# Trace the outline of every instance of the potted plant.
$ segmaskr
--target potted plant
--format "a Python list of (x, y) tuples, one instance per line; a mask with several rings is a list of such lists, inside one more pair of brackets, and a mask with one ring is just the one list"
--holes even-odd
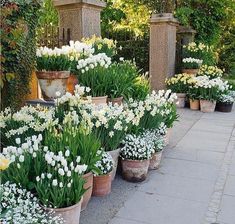
[(199, 101), (200, 95), (199, 89), (197, 83), (197, 81), (196, 80), (192, 78), (188, 83), (189, 83), (189, 87), (188, 90), (187, 95), (189, 99), (190, 105), (190, 109), (193, 110), (199, 110), (200, 108), (200, 99)]
[(183, 61), (183, 68), (182, 72), (185, 73), (193, 75), (196, 75), (198, 72), (201, 65), (203, 61), (202, 60), (190, 57), (188, 58), (183, 58), (182, 63)]
[(231, 112), (233, 107), (233, 103), (235, 102), (235, 91), (230, 91), (226, 94), (224, 94), (220, 95), (218, 101), (216, 105), (216, 110), (222, 112)]
[(120, 152), (122, 168), (122, 175), (125, 180), (132, 182), (140, 182), (145, 180), (147, 176), (150, 159), (154, 151), (153, 144), (150, 142), (146, 141), (146, 140), (143, 136), (139, 135), (140, 136), (128, 134), (124, 140), (123, 145)]
[(94, 181), (92, 195), (97, 196), (104, 196), (108, 195), (111, 191), (112, 176), (111, 174), (113, 167), (113, 160), (111, 156), (107, 153), (104, 151), (102, 150), (98, 152), (98, 156), (99, 154), (101, 158), (96, 164), (97, 169), (99, 169), (99, 172), (95, 172), (94, 175)]
[(208, 65), (204, 64), (206, 65), (202, 65), (199, 70), (198, 73), (198, 75), (203, 76), (205, 75), (211, 78), (211, 79), (219, 77), (222, 77), (223, 75), (223, 70), (222, 70), (216, 66), (214, 65)]
[(162, 156), (162, 153), (165, 146), (165, 140), (163, 136), (159, 135), (157, 130), (149, 130), (145, 132), (144, 131), (143, 136), (149, 143), (152, 142), (154, 150), (154, 151), (151, 157), (149, 166), (149, 170), (154, 170), (159, 168)]
[(67, 81), (70, 75), (71, 62), (70, 62), (68, 54), (68, 49), (66, 48), (58, 48), (52, 49), (45, 47), (41, 47), (37, 49), (36, 65), (36, 69), (37, 69), (36, 73), (42, 92), (43, 98), (48, 101), (52, 100), (56, 98), (56, 92), (60, 92), (62, 94), (60, 95), (64, 95), (66, 91)]
[(166, 80), (166, 84), (168, 89), (169, 89), (174, 93), (176, 93), (177, 97), (176, 104), (178, 108), (184, 108), (185, 106), (186, 94), (188, 90), (188, 82), (191, 78), (191, 75), (187, 74), (179, 74), (167, 79)]
[(109, 76), (108, 78), (107, 72), (107, 68), (110, 66), (111, 62), (111, 58), (110, 58), (103, 53), (100, 53), (96, 55), (92, 55), (86, 59), (82, 59), (78, 61), (77, 69), (77, 73), (79, 82), (80, 85), (88, 87), (91, 89), (92, 101), (95, 105), (106, 104), (107, 102), (107, 91), (108, 85), (107, 87)]

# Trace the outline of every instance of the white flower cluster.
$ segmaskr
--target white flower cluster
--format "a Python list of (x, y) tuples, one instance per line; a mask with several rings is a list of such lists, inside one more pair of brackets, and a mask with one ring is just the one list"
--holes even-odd
[(37, 157), (37, 153), (39, 150), (42, 139), (42, 135), (40, 134), (37, 136), (35, 135), (26, 139), (26, 142), (22, 143), (20, 138), (16, 138), (16, 144), (19, 146), (10, 146), (3, 148), (3, 150), (2, 154), (12, 162), (17, 162), (17, 167), (20, 168), (20, 163), (22, 163), (25, 161), (25, 157), (26, 153), (30, 153), (34, 159), (35, 158)]
[(137, 135), (128, 134), (122, 142), (123, 146), (121, 149), (120, 154), (122, 159), (135, 160), (143, 160), (150, 159), (155, 151), (154, 150), (154, 145), (152, 141), (149, 142), (145, 137), (141, 135), (137, 136)]
[(223, 94), (220, 96), (218, 101), (221, 102), (226, 103), (230, 103), (228, 104), (233, 103), (235, 102), (235, 91), (230, 91), (226, 94)]
[(103, 68), (108, 68), (111, 63), (111, 58), (109, 57), (104, 53), (100, 53), (96, 55), (91, 55), (91, 56), (85, 59), (82, 59), (78, 61), (77, 69), (80, 70), (81, 70), (82, 73), (86, 73), (85, 72), (95, 68), (98, 66), (105, 67)]
[(195, 63), (199, 65), (201, 65), (203, 62), (203, 60), (198, 59), (190, 57), (189, 58), (185, 58), (182, 60), (184, 64), (185, 63)]
[(100, 160), (96, 162), (95, 166), (100, 170), (100, 173), (95, 173), (96, 176), (100, 175), (104, 175), (110, 173), (112, 171), (113, 167), (113, 160), (110, 154), (102, 150), (100, 150), (96, 153), (102, 158)]
[(32, 130), (30, 131), (37, 132), (42, 132), (49, 127), (57, 124), (58, 120), (54, 118), (54, 109), (50, 108), (51, 109), (46, 109), (40, 106), (35, 107), (31, 106), (23, 106), (19, 111), (14, 113), (8, 108), (7, 108), (3, 111), (0, 114), (0, 128), (5, 128), (7, 129), (3, 132), (7, 138), (14, 136), (16, 137), (22, 135), (26, 132)]
[(34, 197), (31, 193), (19, 187), (15, 184), (10, 184), (8, 181), (0, 186), (1, 191), (0, 212), (1, 216), (0, 218), (0, 222), (4, 224), (4, 223), (25, 224), (39, 223), (44, 224), (60, 224), (64, 223), (63, 219), (51, 212), (46, 213), (42, 208), (39, 203), (38, 199)]
[(47, 57), (51, 57), (53, 56), (58, 57), (62, 55), (69, 57), (71, 61), (78, 60), (79, 60), (81, 56), (88, 56), (88, 57), (94, 53), (94, 49), (91, 44), (86, 44), (78, 41), (74, 42), (75, 41), (70, 41), (70, 45), (63, 46), (60, 48), (55, 47), (54, 49), (46, 47), (41, 47), (37, 49), (36, 54), (37, 57), (41, 57), (45, 56)]
[(223, 92), (230, 89), (230, 86), (227, 81), (222, 80), (220, 77), (215, 78), (211, 79), (210, 78), (210, 77), (205, 75), (203, 76), (192, 77), (192, 79), (195, 83), (195, 88), (203, 88), (207, 89), (214, 88), (212, 87), (218, 88), (219, 91)]

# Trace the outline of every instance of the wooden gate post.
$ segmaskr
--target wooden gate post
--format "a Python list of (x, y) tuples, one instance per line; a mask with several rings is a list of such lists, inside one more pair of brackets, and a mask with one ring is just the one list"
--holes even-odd
[(152, 89), (156, 90), (165, 89), (165, 80), (166, 78), (175, 74), (175, 63), (176, 41), (176, 29), (179, 23), (173, 16), (171, 13), (165, 13), (161, 14), (157, 14), (153, 15), (150, 21), (150, 75), (151, 85)]
[(102, 9), (106, 6), (106, 3), (99, 0), (53, 0), (54, 5), (59, 13), (60, 38), (62, 39), (62, 31), (70, 29), (70, 40), (80, 40), (84, 37), (89, 37), (93, 35), (101, 36), (100, 19), (100, 13)]

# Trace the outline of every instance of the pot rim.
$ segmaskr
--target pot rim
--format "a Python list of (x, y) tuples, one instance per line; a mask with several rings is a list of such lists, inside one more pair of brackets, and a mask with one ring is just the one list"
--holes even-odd
[(137, 160), (125, 159), (121, 157), (122, 161), (128, 161), (137, 163), (140, 162), (146, 162), (150, 160), (150, 159), (141, 160)]
[(214, 100), (209, 100), (201, 99), (199, 100), (205, 102), (206, 101), (212, 103), (216, 103), (218, 101)]
[(80, 200), (80, 201), (73, 205), (68, 207), (60, 208), (50, 208), (42, 206), (45, 210), (50, 211), (61, 212), (65, 212), (69, 210), (73, 210), (72, 209), (77, 207), (81, 205), (79, 204), (81, 204), (83, 200), (83, 195)]
[(36, 71), (36, 75), (38, 79), (66, 79), (70, 77), (70, 71)]
[(107, 94), (106, 96), (95, 96), (97, 97), (92, 96), (92, 99), (99, 99), (108, 98)]
[(112, 171), (109, 172), (109, 173), (95, 176), (94, 174), (94, 178), (99, 177), (97, 178), (107, 176), (111, 176), (112, 174), (113, 168)]
[(122, 96), (118, 97), (112, 98), (108, 98), (108, 100), (114, 101), (115, 100), (123, 100), (124, 97)]

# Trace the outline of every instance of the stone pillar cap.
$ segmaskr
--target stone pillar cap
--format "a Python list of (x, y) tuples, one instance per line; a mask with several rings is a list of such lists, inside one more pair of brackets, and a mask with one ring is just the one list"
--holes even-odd
[(172, 23), (179, 24), (179, 21), (175, 18), (174, 17), (172, 13), (163, 13), (159, 14), (154, 14), (151, 16), (150, 23), (159, 23), (168, 22)]
[(106, 7), (106, 3), (102, 1), (98, 0), (53, 0), (54, 6), (57, 7), (61, 7), (70, 5), (79, 4), (86, 4), (96, 6), (94, 7), (104, 8)]

